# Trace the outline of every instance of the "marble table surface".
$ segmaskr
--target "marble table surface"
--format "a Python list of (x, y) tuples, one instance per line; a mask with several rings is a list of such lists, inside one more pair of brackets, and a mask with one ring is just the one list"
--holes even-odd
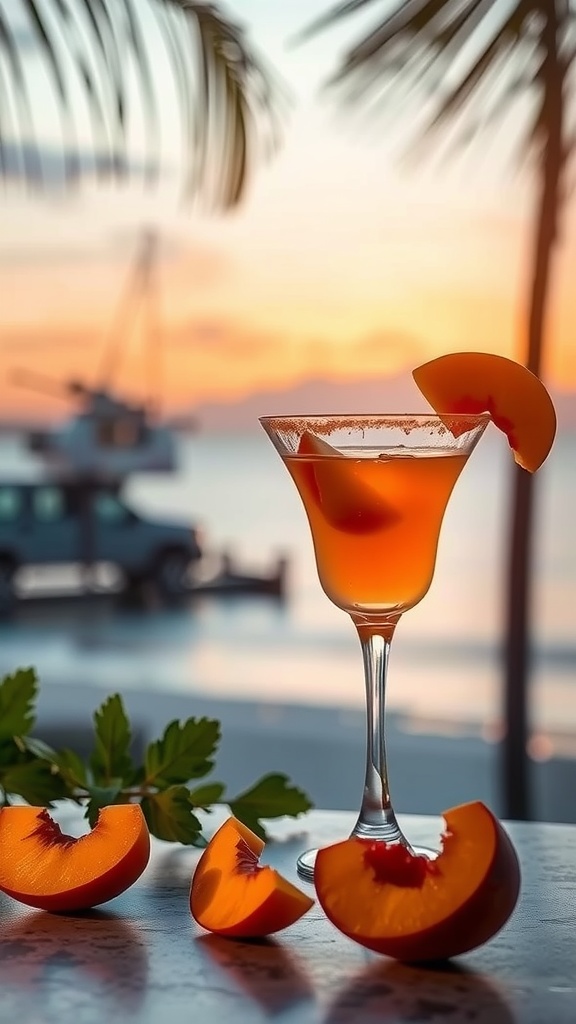
[[(0, 1021), (28, 1024), (90, 1024), (131, 1020), (140, 1024), (175, 1024), (201, 1021), (210, 1024), (249, 1024), (273, 1020), (294, 1024), (351, 1024), (377, 1022), (401, 1024), (576, 1024), (576, 826), (512, 822), (508, 827), (518, 851), (523, 869), (523, 890), (513, 919), (490, 943), (439, 970), (408, 967), (371, 953), (341, 935), (324, 916), (318, 904), (300, 921), (271, 940), (250, 943), (218, 938), (200, 931), (189, 914), (188, 887), (199, 852), (155, 842), (151, 861), (142, 878), (126, 893), (97, 910), (79, 916), (51, 915), (30, 910), (0, 895)], [(351, 829), (355, 816), (340, 812), (315, 811), (296, 821), (283, 821), (272, 826), (276, 841), (267, 845), (263, 859), (297, 882), (294, 859), (303, 848), (343, 838)], [(401, 822), (413, 842), (434, 845), (440, 831), (440, 820), (406, 815)]]

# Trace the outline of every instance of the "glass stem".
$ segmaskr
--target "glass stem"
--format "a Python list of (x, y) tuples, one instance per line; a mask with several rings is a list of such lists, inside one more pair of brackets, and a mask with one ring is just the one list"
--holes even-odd
[(353, 836), (390, 842), (400, 842), (409, 847), (408, 843), (400, 829), (391, 803), (388, 776), (385, 735), (385, 693), (390, 644), (390, 639), (371, 631), (367, 633), (359, 630), (363, 656), (366, 694), (367, 722), (367, 745), (365, 782), (360, 814), (352, 832)]

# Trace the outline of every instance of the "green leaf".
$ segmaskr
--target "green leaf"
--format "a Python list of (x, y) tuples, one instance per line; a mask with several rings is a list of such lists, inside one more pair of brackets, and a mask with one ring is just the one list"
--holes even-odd
[(124, 802), (118, 798), (122, 790), (122, 779), (110, 780), (110, 784), (106, 786), (89, 785), (87, 788), (89, 795), (89, 800), (85, 815), (92, 828), (96, 822), (100, 809), (113, 804)]
[(62, 775), (71, 787), (80, 786), (86, 788), (88, 780), (86, 767), (81, 758), (75, 751), (66, 748), (55, 753), (57, 760), (54, 762), (58, 767)]
[(96, 784), (107, 786), (116, 778), (127, 779), (134, 769), (129, 751), (131, 736), (130, 724), (120, 695), (116, 694), (109, 697), (94, 714), (94, 722), (96, 734), (96, 746), (90, 760), (90, 764)]
[(38, 691), (38, 683), (36, 671), (31, 667), (16, 670), (13, 674), (5, 675), (0, 684), (0, 741), (5, 740), (13, 736), (28, 734), (33, 727), (35, 719), (34, 706)]
[(26, 750), (34, 756), (49, 763), (52, 767), (52, 774), (60, 777), (68, 789), (67, 795), (72, 799), (78, 799), (73, 792), (79, 788), (86, 789), (88, 782), (86, 767), (78, 754), (72, 750), (66, 749), (56, 751), (43, 741), (33, 737), (26, 737), (22, 741)]
[(0, 740), (0, 771), (7, 766), (10, 766), (23, 760), (22, 753), (23, 748), (22, 743), (22, 738), (18, 736), (18, 744), (12, 738), (8, 739)]
[(85, 764), (77, 753), (67, 748), (56, 751), (42, 740), (35, 737), (23, 737), (21, 741), (24, 748), (35, 757), (48, 762), (67, 782), (69, 786), (73, 788), (78, 786), (86, 787), (88, 781)]
[(222, 802), (222, 797), (226, 788), (222, 783), (215, 782), (216, 783), (207, 784), (190, 791), (189, 795), (189, 799), (192, 806), (206, 810), (210, 809), (211, 805)]
[[(220, 737), (220, 723), (214, 719), (204, 718), (170, 722), (162, 736), (147, 748), (144, 765), (134, 766), (129, 753), (131, 734), (130, 725), (120, 694), (110, 696), (94, 714), (95, 748), (88, 767), (72, 749), (56, 750), (40, 739), (28, 735), (33, 722), (33, 706), (38, 687), (36, 673), (32, 668), (19, 670), (0, 683), (0, 796), (18, 796), (34, 805), (48, 806), (65, 796), (81, 804), (87, 799), (86, 816), (93, 827), (102, 807), (139, 798), (151, 833), (161, 839), (199, 847), (206, 845), (200, 822), (194, 813), (196, 807), (208, 812), (213, 805), (223, 802), (225, 787), (221, 782), (209, 782), (190, 790), (184, 783), (205, 776), (213, 767), (213, 759)], [(261, 820), (287, 815), (295, 817), (312, 807), (308, 797), (281, 774), (269, 774), (228, 803), (232, 813), (259, 835), (267, 838)]]
[(261, 838), (266, 839), (266, 833), (259, 819), (280, 817), (285, 815), (295, 817), (307, 811), (313, 806), (307, 795), (303, 791), (292, 785), (284, 774), (274, 773), (265, 776), (250, 789), (245, 791), (228, 803), (232, 814), (245, 824)]
[(35, 757), (49, 762), (55, 764), (59, 754), (50, 746), (42, 740), (35, 737), (27, 736), (19, 738), (23, 748)]
[(151, 834), (161, 839), (173, 842), (179, 842), (186, 845), (198, 845), (202, 844), (201, 829), (201, 824), (193, 813), (188, 790), (185, 786), (176, 785), (141, 800), (141, 806)]
[(6, 793), (20, 796), (28, 803), (34, 806), (50, 806), (56, 800), (61, 799), (67, 795), (67, 788), (65, 782), (52, 772), (50, 765), (46, 762), (37, 760), (14, 765), (3, 774), (1, 784)]
[(220, 737), (220, 723), (216, 720), (205, 718), (198, 719), (190, 718), (182, 724), (176, 720), (169, 724), (161, 738), (149, 745), (145, 757), (145, 773), (147, 785), (153, 784), (161, 788), (188, 782), (190, 779), (203, 777), (212, 769), (214, 762), (210, 759), (217, 747)]

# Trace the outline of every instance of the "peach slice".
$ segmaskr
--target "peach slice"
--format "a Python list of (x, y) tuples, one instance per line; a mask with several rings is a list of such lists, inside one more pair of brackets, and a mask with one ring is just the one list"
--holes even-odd
[(545, 460), (551, 448), (556, 433), (556, 413), (550, 396), (541, 380), (520, 363), (497, 354), (477, 352), (448, 353), (417, 367), (412, 374), (419, 389), (438, 414), (447, 413), (489, 413), (495, 425), (506, 434), (516, 462), (530, 472), (535, 472)]
[(149, 832), (140, 806), (135, 803), (103, 807), (92, 831), (77, 838), (64, 834), (45, 808), (26, 806), (13, 806), (0, 809), (0, 890), (18, 901), (38, 909), (59, 912), (84, 910), (108, 901), (120, 894), (136, 881), (148, 863), (150, 848)]
[(368, 483), (360, 477), (361, 468), (355, 459), (346, 460), (337, 449), (321, 438), (309, 431), (304, 431), (299, 441), (298, 455), (322, 456), (322, 459), (310, 465), (308, 483), (310, 489), (326, 520), (334, 527), (350, 533), (368, 533), (393, 524), (399, 517), (398, 512)]
[(192, 915), (198, 924), (206, 930), (224, 936), (243, 938), (265, 937), (296, 922), (315, 902), (270, 867), (258, 864), (265, 843), (237, 819), (230, 817), (217, 831), (202, 854), (192, 880), (190, 895), (190, 907)]
[(502, 825), (482, 802), (472, 802), (443, 812), (447, 828), (442, 841), (442, 849), (436, 860), (414, 855), (401, 846), (352, 838), (320, 850), (317, 855), (314, 881), (319, 901), (326, 914), (340, 931), (365, 947), (402, 961), (417, 962), (444, 960), (471, 950), (486, 942), (502, 928), (514, 910), (520, 890), (520, 868), (514, 847)]

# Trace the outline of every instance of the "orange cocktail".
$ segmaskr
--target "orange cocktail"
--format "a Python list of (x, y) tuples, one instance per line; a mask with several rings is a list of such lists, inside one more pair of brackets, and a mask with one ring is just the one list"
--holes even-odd
[[(352, 617), (362, 645), (367, 701), (367, 750), (365, 787), (360, 812), (352, 834), (362, 838), (407, 845), (396, 820), (388, 789), (384, 734), (384, 690), (390, 641), (401, 615), (420, 601), (432, 581), (442, 520), (450, 494), (470, 454), (490, 419), (486, 414), (396, 415), (263, 417), (260, 421), (295, 481), (310, 523), (320, 582), (329, 599)], [(307, 851), (298, 858), (298, 871), (304, 878), (312, 879), (315, 851)]]
[[(260, 422), (289, 471), (300, 493), (309, 520), (321, 584), (330, 600), (349, 614), (358, 632), (362, 650), (367, 714), (366, 774), (360, 811), (352, 835), (375, 843), (411, 849), (398, 824), (390, 798), (386, 758), (384, 706), (388, 658), (395, 628), (403, 613), (421, 601), (432, 581), (443, 515), (454, 486), (468, 458), (490, 421), (505, 432), (517, 463), (531, 473), (538, 469), (551, 449), (556, 429), (555, 408), (542, 382), (525, 367), (500, 355), (463, 352), (446, 354), (415, 369), (412, 375), (436, 414), (396, 414), (263, 416)], [(315, 850), (298, 857), (298, 872), (310, 881), (314, 876)]]
[(307, 512), (312, 534), (319, 577), (324, 590), (333, 603), (351, 613), (402, 612), (414, 606), (424, 596), (432, 581), (441, 523), (450, 494), (467, 458), (464, 452), (441, 447), (430, 452), (412, 451), (407, 449), (347, 451), (344, 455), (309, 454), (304, 452), (284, 456), (285, 463), (297, 486)]

